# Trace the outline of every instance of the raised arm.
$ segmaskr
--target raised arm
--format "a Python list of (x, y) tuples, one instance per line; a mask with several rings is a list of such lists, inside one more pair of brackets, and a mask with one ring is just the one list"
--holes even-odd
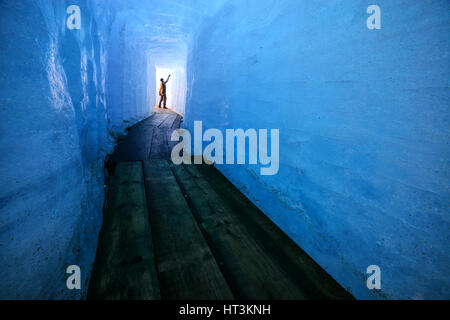
[(171, 75), (169, 73), (169, 75), (166, 81), (165, 80), (165, 85), (169, 80)]

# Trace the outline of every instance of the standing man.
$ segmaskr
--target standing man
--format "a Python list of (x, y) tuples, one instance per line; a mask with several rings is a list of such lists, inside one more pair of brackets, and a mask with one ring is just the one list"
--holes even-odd
[(169, 80), (171, 75), (170, 74), (165, 82), (162, 77), (161, 80), (160, 78), (161, 82), (159, 93), (160, 97), (159, 108), (161, 108), (161, 104), (164, 100), (164, 109), (167, 109), (166, 104), (167, 99), (166, 94), (166, 85)]

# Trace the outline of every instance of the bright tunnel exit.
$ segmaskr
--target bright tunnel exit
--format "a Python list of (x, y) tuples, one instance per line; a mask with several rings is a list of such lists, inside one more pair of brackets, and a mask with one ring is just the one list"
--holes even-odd
[[(172, 110), (180, 114), (185, 115), (185, 107), (187, 87), (186, 72), (185, 68), (180, 66), (170, 67), (164, 67), (155, 65), (155, 84), (156, 82), (155, 92), (157, 92), (156, 97), (155, 103), (156, 107), (158, 107), (160, 100), (159, 92), (161, 83), (161, 79), (167, 81), (168, 76), (171, 75), (169, 80), (166, 85), (167, 107)], [(160, 104), (163, 106), (163, 103)]]

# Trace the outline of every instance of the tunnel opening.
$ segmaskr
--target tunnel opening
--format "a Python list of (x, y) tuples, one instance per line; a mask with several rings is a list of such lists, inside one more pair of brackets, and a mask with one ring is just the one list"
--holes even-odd
[[(160, 89), (161, 78), (166, 81), (169, 75), (171, 76), (169, 80), (166, 85), (167, 105), (168, 108), (182, 115), (186, 114), (185, 113), (186, 95), (187, 89), (187, 85), (186, 72), (185, 67), (179, 66), (165, 66), (155, 65), (155, 80), (156, 84), (155, 89), (158, 93)], [(158, 94), (155, 101), (155, 107), (159, 105), (160, 99)]]

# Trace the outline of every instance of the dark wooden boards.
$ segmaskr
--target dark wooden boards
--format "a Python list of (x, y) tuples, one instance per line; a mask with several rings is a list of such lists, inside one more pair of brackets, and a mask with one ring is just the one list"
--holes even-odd
[[(175, 130), (179, 129), (181, 121), (182, 121), (182, 117), (178, 115), (174, 121), (171, 128), (167, 132), (167, 138), (169, 151), (171, 154), (173, 147), (179, 142), (177, 141), (172, 142), (171, 139), (172, 134)], [(170, 159), (170, 155), (169, 153), (169, 157)]]
[(170, 151), (176, 142), (170, 142), (170, 135), (179, 127), (183, 117), (168, 110), (158, 111), (155, 115), (133, 126), (112, 157), (117, 165), (115, 171), (110, 172), (111, 182), (96, 259), (87, 299), (152, 299), (187, 300), (230, 299), (353, 299), (350, 295), (213, 166), (201, 165), (189, 165), (175, 166), (170, 162)]
[(254, 238), (245, 226), (241, 224), (235, 216), (230, 213), (232, 209), (221, 199), (197, 170), (195, 165), (174, 166), (173, 170), (178, 181), (182, 186), (183, 191), (188, 195), (188, 200), (200, 226), (211, 247), (216, 254), (216, 258), (223, 266), (224, 273), (233, 290), (239, 299), (304, 299), (308, 298), (308, 293), (303, 291), (301, 284), (296, 277), (292, 277), (286, 272), (281, 264), (286, 262), (273, 259), (271, 252), (262, 246), (258, 238)]
[(160, 111), (154, 114), (150, 117), (138, 123), (130, 128), (127, 134), (117, 146), (115, 151), (110, 158), (110, 162), (115, 163), (129, 161), (141, 161), (149, 159), (169, 159), (171, 150), (174, 144), (170, 142), (170, 136), (174, 130), (178, 128), (182, 117), (174, 112), (169, 110), (165, 111)]
[(106, 208), (104, 215), (104, 221), (100, 235), (96, 259), (88, 293), (88, 299), (123, 299), (127, 300), (134, 299), (160, 299), (160, 295), (153, 250), (151, 231), (149, 223), (142, 166), (140, 162), (118, 163), (113, 177)]
[(279, 262), (289, 276), (297, 279), (305, 293), (309, 299), (341, 299), (350, 300), (355, 298), (343, 288), (307, 254), (296, 244), (261, 211), (224, 176), (213, 166), (203, 165), (197, 165), (195, 174), (206, 180), (209, 188), (213, 190), (219, 195), (223, 202), (227, 204), (231, 210), (227, 212), (234, 217), (249, 233), (251, 237), (258, 239), (258, 243), (268, 252), (270, 252), (273, 260)]
[(151, 146), (150, 154), (149, 159), (170, 159), (170, 153), (173, 146), (171, 146), (170, 137), (174, 129), (173, 126), (178, 123), (177, 129), (180, 123), (176, 121), (181, 116), (174, 114), (172, 114), (165, 118), (165, 119), (158, 127), (158, 129), (154, 133)]
[(111, 162), (137, 161), (147, 159), (150, 151), (152, 138), (153, 137), (154, 127), (150, 126), (141, 126), (139, 130), (135, 129), (130, 131), (122, 142), (120, 142), (111, 158)]
[(144, 161), (144, 171), (153, 236), (155, 249), (156, 259), (162, 298), (170, 300), (175, 299), (232, 299), (233, 296), (195, 220), (171, 171), (167, 160)]

